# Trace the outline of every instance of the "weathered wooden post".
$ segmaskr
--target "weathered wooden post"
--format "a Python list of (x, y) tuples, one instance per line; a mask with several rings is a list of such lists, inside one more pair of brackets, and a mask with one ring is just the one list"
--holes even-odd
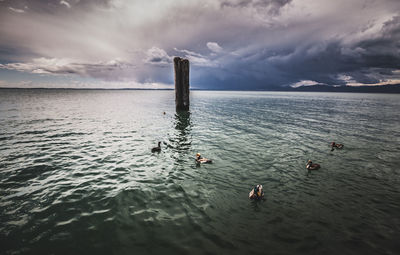
[(175, 97), (176, 109), (178, 111), (188, 111), (189, 109), (189, 60), (178, 57), (174, 58), (175, 81), (175, 93), (176, 99)]

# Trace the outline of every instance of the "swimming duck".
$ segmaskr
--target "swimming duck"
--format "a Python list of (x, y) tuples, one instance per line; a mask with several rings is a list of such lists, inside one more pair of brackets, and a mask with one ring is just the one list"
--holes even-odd
[(312, 163), (311, 159), (310, 161), (309, 159), (306, 165), (306, 169), (311, 170), (316, 170), (320, 168), (320, 165), (315, 163)]
[(345, 146), (342, 144), (338, 144), (334, 142), (332, 142), (331, 145), (331, 151), (335, 150), (334, 149), (334, 148), (341, 149)]
[(196, 156), (195, 160), (197, 164), (198, 163), (212, 163), (212, 160), (211, 159), (203, 158), (200, 153), (197, 153)]
[(262, 185), (258, 185), (256, 186), (250, 191), (249, 195), (249, 199), (259, 200), (263, 198), (264, 196), (263, 186)]
[(156, 152), (160, 152), (161, 150), (161, 142), (158, 142), (158, 146), (151, 149), (151, 152), (154, 152), (152, 153)]

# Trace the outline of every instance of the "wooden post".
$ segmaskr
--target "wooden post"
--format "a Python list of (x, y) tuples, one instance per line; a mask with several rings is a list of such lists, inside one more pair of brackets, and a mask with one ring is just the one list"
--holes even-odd
[(176, 99), (175, 97), (176, 109), (178, 111), (188, 111), (189, 109), (189, 60), (178, 57), (174, 58), (175, 81), (175, 91)]

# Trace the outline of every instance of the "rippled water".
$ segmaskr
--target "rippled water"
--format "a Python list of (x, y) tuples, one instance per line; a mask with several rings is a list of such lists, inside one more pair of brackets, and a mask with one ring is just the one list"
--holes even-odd
[[(174, 114), (174, 91), (100, 91), (62, 90), (0, 90), (0, 254), (162, 254), (323, 254), (398, 254), (400, 233), (400, 95), (319, 93), (238, 92), (191, 91), (191, 113)], [(255, 184), (263, 184), (266, 195), (265, 201), (256, 202), (248, 200), (248, 193)], [(213, 164), (196, 166), (193, 161), (196, 151), (214, 160)], [(304, 165), (309, 158), (323, 166), (319, 171), (307, 172)], [(334, 140), (345, 145), (343, 150), (330, 151), (329, 143)], [(150, 153), (158, 141), (162, 142), (162, 153)]]

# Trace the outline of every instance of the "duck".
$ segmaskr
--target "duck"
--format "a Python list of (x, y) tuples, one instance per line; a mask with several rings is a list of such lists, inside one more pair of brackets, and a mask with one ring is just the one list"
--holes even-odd
[(341, 149), (345, 146), (342, 144), (336, 144), (336, 147), (337, 149)]
[(212, 163), (212, 160), (211, 159), (203, 158), (200, 153), (197, 153), (196, 156), (195, 160), (197, 164), (198, 163), (200, 164), (203, 163)]
[(161, 142), (158, 142), (158, 146), (151, 149), (151, 152), (154, 152), (152, 153), (156, 152), (160, 152), (161, 150)]
[(342, 144), (338, 144), (334, 142), (332, 142), (331, 145), (331, 151), (335, 150), (334, 149), (334, 148), (341, 149), (345, 146)]
[(258, 200), (262, 199), (264, 196), (263, 186), (260, 184), (258, 185), (257, 185), (250, 191), (249, 195), (249, 199)]
[(311, 159), (310, 161), (309, 159), (306, 165), (306, 169), (311, 170), (316, 170), (320, 168), (321, 167), (320, 164), (312, 163)]

